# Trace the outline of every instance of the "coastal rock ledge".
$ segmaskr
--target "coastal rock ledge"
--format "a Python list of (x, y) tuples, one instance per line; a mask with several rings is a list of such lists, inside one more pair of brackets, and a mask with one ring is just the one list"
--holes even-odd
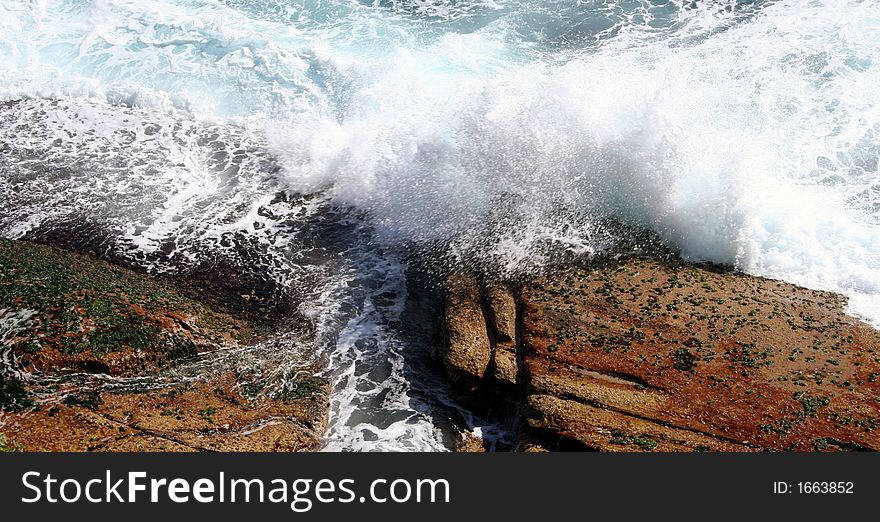
[[(219, 309), (185, 293), (171, 281), (141, 273), (83, 254), (32, 242), (0, 239), (0, 451), (305, 451), (318, 447), (327, 423), (329, 384), (308, 371), (287, 383), (282, 393), (264, 394), (242, 367), (220, 364), (238, 347), (249, 349), (272, 332), (271, 327), (242, 311)], [(204, 365), (185, 371), (186, 362), (204, 361)]]
[(520, 285), (497, 283), (459, 275), (448, 279), (443, 331), (438, 351), (458, 400), (493, 418), (505, 418), (517, 429), (517, 450), (681, 451), (827, 451), (880, 449), (880, 332), (844, 313), (845, 298), (836, 294), (806, 289), (775, 280), (738, 274), (723, 268), (634, 258), (593, 264)]

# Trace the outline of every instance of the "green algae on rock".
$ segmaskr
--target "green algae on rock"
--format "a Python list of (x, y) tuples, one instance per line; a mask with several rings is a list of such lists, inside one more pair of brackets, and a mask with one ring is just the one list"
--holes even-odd
[(24, 385), (21, 381), (13, 376), (0, 371), (0, 411), (16, 412), (29, 407), (32, 405)]
[[(161, 380), (184, 365), (183, 358), (237, 345), (248, 351), (256, 338), (269, 333), (269, 327), (246, 313), (224, 312), (186, 295), (167, 279), (148, 276), (83, 254), (24, 241), (0, 240), (0, 342), (7, 354), (12, 351), (11, 367), (0, 368), (0, 451), (306, 451), (318, 446), (327, 423), (329, 385), (327, 381), (313, 375), (317, 367), (306, 368), (278, 397), (254, 390), (235, 369), (205, 368), (191, 379)], [(103, 377), (68, 374), (70, 381), (59, 380), (58, 375), (69, 371), (113, 374), (115, 386), (81, 386), (83, 376), (100, 383)]]
[[(507, 338), (497, 324), (499, 301), (473, 280), (460, 277), (449, 279), (444, 341), (458, 344), (440, 351), (455, 391), (491, 411), (498, 390), (513, 390), (517, 400), (511, 412), (520, 450), (676, 451), (803, 451), (880, 450), (880, 332), (844, 313), (844, 297), (712, 266), (632, 258), (583, 265), (525, 282), (509, 292), (517, 311), (514, 343), (500, 342)], [(486, 367), (457, 368), (461, 361), (495, 360), (512, 345), (518, 366), (514, 388)], [(482, 379), (463, 390), (456, 377), (464, 370)], [(463, 304), (459, 289), (465, 281), (473, 288)], [(476, 339), (470, 332), (490, 332)]]
[(8, 414), (2, 427), (10, 451), (63, 451), (84, 452), (157, 451), (309, 451), (317, 446), (326, 427), (329, 386), (325, 380), (313, 379), (309, 391), (303, 390), (293, 398), (247, 397), (233, 372), (206, 375), (200, 380), (177, 383), (143, 393), (110, 389), (72, 394), (55, 404), (46, 403), (39, 409)]
[(185, 296), (163, 281), (91, 257), (44, 245), (2, 239), (0, 243), (0, 309), (31, 311), (27, 325), (12, 337), (11, 344), (21, 368), (39, 371), (72, 370), (116, 374), (138, 372), (158, 368), (173, 360), (195, 355), (199, 352), (248, 341), (255, 333), (250, 325), (227, 314), (214, 311), (204, 305)]

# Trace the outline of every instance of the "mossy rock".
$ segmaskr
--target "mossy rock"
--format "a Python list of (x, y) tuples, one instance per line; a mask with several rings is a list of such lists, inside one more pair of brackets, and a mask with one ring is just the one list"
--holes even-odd
[(24, 385), (20, 380), (11, 375), (6, 375), (0, 371), (0, 411), (15, 412), (28, 408), (32, 406), (32, 402)]
[(9, 440), (6, 434), (0, 432), (0, 453), (18, 452), (25, 450), (21, 445)]
[(26, 324), (10, 341), (21, 366), (29, 370), (52, 371), (67, 369), (102, 373), (127, 374), (156, 369), (171, 361), (206, 351), (251, 340), (254, 334), (252, 326), (242, 320), (216, 311), (187, 297), (162, 280), (85, 255), (24, 241), (0, 240), (0, 310), (34, 312)]

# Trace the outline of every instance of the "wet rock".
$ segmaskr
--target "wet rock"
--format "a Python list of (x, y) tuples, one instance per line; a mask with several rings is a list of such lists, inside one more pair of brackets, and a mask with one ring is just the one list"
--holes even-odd
[(456, 452), (465, 453), (484, 453), (488, 451), (485, 442), (481, 439), (471, 434), (465, 433), (454, 449)]
[[(6, 447), (31, 451), (300, 451), (318, 446), (327, 423), (329, 384), (305, 371), (278, 393), (255, 392), (240, 372), (206, 366), (203, 372), (180, 379), (157, 378), (177, 370), (185, 358), (249, 344), (269, 333), (266, 324), (255, 321), (246, 311), (235, 315), (186, 296), (172, 284), (89, 256), (24, 241), (0, 240), (0, 348), (14, 364), (0, 369), (0, 427)], [(112, 374), (112, 379), (81, 375), (85, 373)]]
[(22, 369), (29, 371), (73, 370), (94, 373), (126, 374), (157, 369), (177, 359), (193, 356), (199, 353), (250, 341), (255, 333), (254, 325), (208, 307), (185, 296), (161, 281), (91, 257), (52, 247), (21, 241), (0, 240), (0, 308), (30, 314), (28, 327), (19, 332), (10, 342)]
[(489, 331), (492, 335), (492, 369), (494, 380), (513, 386), (517, 383), (518, 365), (516, 350), (516, 303), (512, 291), (506, 286), (496, 283), (488, 283), (485, 290), (485, 298), (490, 326)]
[(446, 340), (442, 345), (441, 356), (450, 379), (459, 389), (471, 394), (483, 379), (490, 361), (491, 352), (486, 323), (481, 303), (480, 289), (472, 278), (457, 276), (448, 280), (447, 293), (447, 306), (444, 321), (444, 329)]
[[(475, 329), (489, 321), (501, 341), (508, 304), (513, 299), (520, 310), (512, 346), (520, 365), (514, 391), (504, 388), (515, 401), (520, 450), (681, 451), (839, 450), (880, 449), (880, 332), (844, 313), (844, 297), (771, 280), (742, 275), (715, 267), (637, 259), (577, 268), (525, 284), (504, 298), (488, 287), (468, 293), (482, 301), (467, 304), (467, 315), (456, 316), (460, 300), (449, 300), (446, 314), (462, 331), (469, 320)], [(483, 402), (497, 402), (498, 383), (505, 380), (497, 373), (477, 387)], [(476, 340), (448, 350), (457, 353), (475, 349), (481, 359), (487, 347), (476, 347)], [(489, 352), (497, 363), (500, 343), (489, 342)], [(473, 317), (475, 308), (485, 309), (488, 319)], [(450, 367), (469, 357), (461, 355), (445, 362)]]
[(90, 392), (74, 392), (60, 401), (43, 404), (38, 410), (26, 410), (7, 416), (2, 429), (8, 439), (27, 451), (302, 451), (316, 448), (326, 427), (328, 384), (322, 380), (315, 380), (308, 394), (274, 399), (265, 397), (245, 397), (234, 375), (225, 372), (199, 381), (155, 389)]

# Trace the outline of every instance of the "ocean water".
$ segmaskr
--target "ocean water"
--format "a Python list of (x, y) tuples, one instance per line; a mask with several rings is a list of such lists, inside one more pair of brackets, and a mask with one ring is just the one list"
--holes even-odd
[(273, 344), (271, 357), (308, 353), (325, 359), (333, 386), (333, 410), (327, 450), (443, 450), (462, 429), (503, 440), (502, 430), (452, 406), (424, 366), (429, 334), (411, 329), (410, 265), (464, 266), (512, 276), (537, 272), (563, 259), (607, 253), (629, 243), (631, 231), (647, 230), (686, 259), (730, 264), (743, 271), (846, 294), (851, 313), (880, 326), (880, 3), (872, 0), (460, 0), (0, 0), (0, 235), (13, 238), (83, 222), (107, 235), (106, 249), (154, 272), (172, 271), (221, 255), (247, 266), (296, 294), (298, 327)]

